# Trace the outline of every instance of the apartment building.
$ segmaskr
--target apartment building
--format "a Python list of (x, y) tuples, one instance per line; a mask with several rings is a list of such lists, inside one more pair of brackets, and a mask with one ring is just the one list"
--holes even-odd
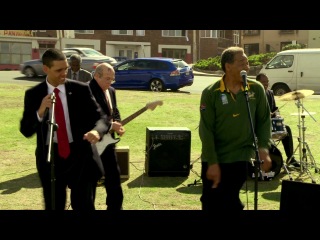
[(256, 54), (272, 52), (277, 52), (282, 51), (283, 47), (289, 44), (297, 44), (306, 45), (307, 48), (320, 48), (320, 30), (242, 30), (241, 36), (241, 40), (242, 46), (245, 50), (245, 52), (248, 56)]
[(49, 48), (84, 47), (88, 47), (93, 48), (108, 56), (125, 56), (129, 58), (146, 57), (170, 57), (183, 59), (188, 63), (193, 63), (200, 59), (206, 59), (210, 57), (214, 57), (221, 54), (224, 49), (230, 46), (240, 46), (241, 42), (240, 30), (0, 30), (0, 70), (7, 69), (19, 69), (19, 64), (27, 60), (40, 58), (45, 50)]

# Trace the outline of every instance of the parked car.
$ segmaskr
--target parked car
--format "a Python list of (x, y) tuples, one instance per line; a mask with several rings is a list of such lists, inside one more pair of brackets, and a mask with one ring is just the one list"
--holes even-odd
[(116, 56), (112, 58), (116, 59), (117, 63), (118, 64), (123, 62), (129, 59), (127, 58), (129, 57), (120, 56)]
[[(62, 51), (66, 56), (68, 60), (72, 54), (79, 54), (82, 58), (81, 68), (82, 68), (90, 72), (94, 71), (95, 68), (99, 63), (106, 62), (112, 65), (113, 66), (117, 65), (117, 61), (113, 58), (106, 56), (94, 49), (90, 48), (64, 48)], [(41, 76), (45, 75), (44, 70), (43, 72), (42, 65), (43, 65), (41, 59), (33, 59), (35, 60), (30, 60), (26, 61), (21, 64), (20, 65), (20, 69), (21, 73), (28, 77), (32, 77)]]
[(114, 65), (115, 73), (115, 82), (112, 83), (112, 86), (117, 89), (143, 89), (158, 92), (165, 91), (168, 89), (175, 91), (183, 87), (192, 85), (194, 80), (193, 69), (186, 62), (181, 59), (154, 57), (148, 58), (139, 58), (127, 60), (115, 66)]

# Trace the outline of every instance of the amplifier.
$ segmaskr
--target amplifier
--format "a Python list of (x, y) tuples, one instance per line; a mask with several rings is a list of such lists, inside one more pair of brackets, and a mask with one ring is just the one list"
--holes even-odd
[(122, 179), (129, 179), (130, 176), (129, 169), (130, 160), (129, 155), (129, 146), (116, 146), (115, 150), (116, 150), (117, 159), (120, 169), (121, 175), (120, 175)]
[(156, 176), (188, 176), (190, 172), (190, 164), (191, 142), (191, 133), (190, 129), (183, 127), (146, 127), (146, 151), (145, 168), (147, 175), (151, 177)]
[[(116, 154), (118, 163), (120, 170), (120, 178), (123, 179), (129, 179), (130, 174), (129, 171), (129, 146), (116, 146), (115, 149)], [(103, 186), (104, 184), (105, 178), (104, 176), (98, 181), (97, 186)]]

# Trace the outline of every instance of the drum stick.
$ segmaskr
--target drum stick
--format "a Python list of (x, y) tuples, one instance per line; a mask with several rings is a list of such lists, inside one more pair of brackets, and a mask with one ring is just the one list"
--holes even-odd
[(284, 103), (281, 107), (277, 107), (279, 108), (270, 114), (272, 114), (276, 113), (278, 111), (288, 103), (287, 101), (285, 104)]

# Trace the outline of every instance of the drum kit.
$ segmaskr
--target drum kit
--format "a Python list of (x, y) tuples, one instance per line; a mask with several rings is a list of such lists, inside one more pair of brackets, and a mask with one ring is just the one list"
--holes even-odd
[[(315, 183), (315, 181), (312, 177), (308, 168), (308, 166), (314, 167), (317, 174), (319, 171), (319, 169), (316, 165), (314, 158), (308, 145), (305, 139), (305, 133), (306, 129), (305, 124), (305, 116), (310, 116), (316, 123), (316, 120), (311, 116), (317, 113), (313, 112), (308, 112), (306, 108), (303, 105), (301, 99), (305, 98), (313, 94), (315, 92), (311, 90), (299, 90), (287, 93), (279, 97), (279, 101), (296, 101), (295, 103), (298, 109), (298, 113), (289, 114), (293, 116), (298, 116), (298, 128), (299, 130), (298, 145), (295, 149), (292, 156), (289, 158), (287, 163), (284, 163), (280, 150), (276, 146), (275, 142), (280, 141), (288, 134), (285, 127), (283, 118), (277, 117), (271, 119), (272, 127), (272, 138), (274, 142), (269, 150), (270, 157), (272, 161), (272, 169), (270, 172), (266, 173), (262, 171), (262, 175), (264, 180), (270, 180), (277, 176), (280, 172), (282, 167), (283, 167), (289, 176), (291, 181), (292, 178), (288, 169), (286, 165), (290, 163), (294, 156), (297, 150), (299, 149), (299, 153), (300, 167), (301, 172), (307, 172), (313, 183)], [(249, 168), (249, 176), (254, 177), (254, 169), (253, 164)], [(310, 158), (310, 162), (308, 164), (307, 158), (307, 154)]]

